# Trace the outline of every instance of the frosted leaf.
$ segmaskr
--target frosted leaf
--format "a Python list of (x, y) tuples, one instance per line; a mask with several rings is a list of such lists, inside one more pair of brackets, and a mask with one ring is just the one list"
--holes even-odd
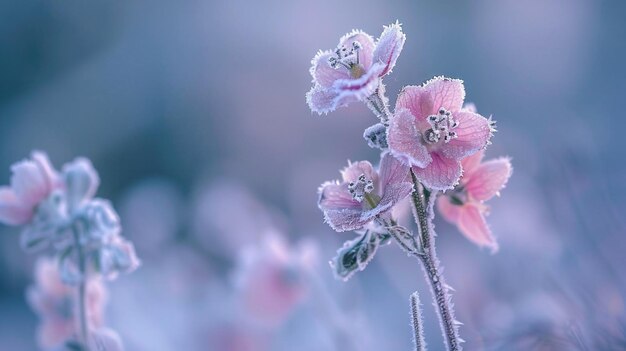
[(381, 242), (387, 238), (370, 231), (367, 231), (355, 239), (345, 242), (342, 248), (337, 251), (337, 254), (330, 263), (337, 278), (347, 281), (353, 274), (364, 269), (374, 256)]

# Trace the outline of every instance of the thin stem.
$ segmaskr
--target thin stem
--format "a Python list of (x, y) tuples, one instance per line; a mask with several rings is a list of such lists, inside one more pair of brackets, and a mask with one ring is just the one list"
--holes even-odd
[(426, 351), (426, 344), (424, 336), (422, 316), (420, 306), (420, 302), (419, 295), (416, 290), (410, 297), (411, 313), (411, 317), (414, 335), (415, 351)]
[(439, 261), (436, 254), (435, 245), (435, 234), (431, 223), (432, 217), (435, 194), (432, 194), (420, 184), (412, 170), (411, 175), (415, 189), (411, 196), (416, 222), (418, 226), (423, 246), (423, 254), (417, 256), (422, 264), (422, 267), (432, 292), (439, 317), (445, 343), (449, 351), (458, 351), (463, 349), (460, 344), (462, 341), (458, 334), (458, 326), (460, 323), (456, 321), (448, 287), (440, 270)]
[(85, 351), (88, 351), (87, 325), (85, 301), (86, 291), (87, 275), (86, 264), (82, 245), (80, 241), (80, 236), (77, 228), (73, 228), (73, 232), (74, 242), (77, 254), (78, 262), (78, 268), (81, 278), (78, 287), (77, 303), (78, 309), (78, 330), (80, 341)]
[(391, 117), (391, 113), (388, 106), (388, 99), (385, 95), (385, 87), (381, 80), (378, 87), (374, 93), (367, 98), (366, 103), (367, 107), (378, 117), (383, 125), (387, 126)]

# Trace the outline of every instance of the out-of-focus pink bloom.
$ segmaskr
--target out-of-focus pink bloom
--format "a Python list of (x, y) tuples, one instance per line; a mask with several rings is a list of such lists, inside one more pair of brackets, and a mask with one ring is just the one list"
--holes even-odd
[(209, 340), (210, 350), (221, 351), (264, 351), (269, 350), (269, 339), (267, 336), (240, 325), (229, 324), (217, 327), (216, 329), (209, 334)]
[(489, 228), (484, 217), (488, 212), (489, 207), (483, 203), (495, 195), (499, 195), (499, 191), (504, 187), (512, 173), (512, 167), (509, 158), (500, 158), (482, 162), (484, 151), (482, 150), (462, 161), (464, 173), (459, 185), (453, 190), (446, 193), (438, 198), (437, 202), (438, 210), (446, 220), (456, 225), (467, 238), (478, 245), (490, 247), (494, 252), (498, 250), (498, 245)]
[(317, 259), (317, 249), (310, 243), (303, 243), (297, 248), (290, 247), (282, 237), (275, 234), (267, 237), (259, 246), (251, 247), (243, 251), (238, 269), (235, 275), (237, 287), (242, 301), (243, 313), (248, 317), (252, 317), (251, 321), (272, 326), (278, 325), (284, 321), (298, 304), (304, 300), (308, 293), (307, 275), (314, 266)]
[[(41, 348), (46, 349), (57, 347), (67, 341), (75, 338), (77, 333), (76, 296), (76, 289), (63, 283), (56, 262), (49, 258), (41, 258), (36, 262), (35, 276), (36, 281), (35, 286), (30, 287), (27, 292), (27, 299), (32, 309), (39, 315), (41, 322), (38, 331), (38, 343)], [(86, 289), (85, 306), (89, 327), (98, 328), (103, 325), (103, 310), (107, 297), (106, 290), (99, 279), (93, 279), (88, 282)]]
[(36, 151), (32, 153), (30, 160), (24, 160), (14, 164), (11, 168), (13, 174), (11, 178), (10, 187), (6, 186), (0, 187), (0, 222), (10, 225), (21, 225), (29, 222), (33, 217), (35, 207), (51, 193), (52, 191), (61, 186), (57, 172), (54, 170), (46, 154), (41, 152)]
[(408, 196), (413, 191), (413, 186), (408, 177), (410, 168), (386, 152), (382, 157), (378, 173), (368, 161), (349, 163), (348, 167), (341, 171), (342, 181), (326, 182), (320, 187), (318, 206), (324, 212), (325, 220), (333, 229), (340, 232), (345, 231), (361, 229), (376, 217), (389, 211), (401, 200)]
[(387, 140), (391, 153), (404, 163), (411, 166), (418, 179), (427, 187), (438, 190), (450, 189), (456, 185), (462, 172), (460, 160), (473, 154), (487, 145), (494, 130), (491, 121), (468, 109), (462, 109), (465, 93), (462, 80), (435, 77), (421, 86), (408, 86), (403, 89), (396, 102), (395, 112), (390, 121)]
[(376, 43), (371, 36), (359, 30), (354, 30), (341, 38), (338, 47), (334, 50), (321, 51), (313, 58), (310, 72), (313, 78), (314, 87), (306, 94), (306, 99), (311, 110), (320, 114), (332, 111), (351, 102), (364, 100), (374, 93), (380, 83), (380, 78), (389, 73), (393, 68), (405, 42), (405, 36), (399, 23), (386, 26)]

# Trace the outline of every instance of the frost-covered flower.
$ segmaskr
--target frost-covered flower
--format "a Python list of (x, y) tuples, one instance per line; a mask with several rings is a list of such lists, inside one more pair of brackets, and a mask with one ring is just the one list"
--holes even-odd
[(317, 249), (311, 242), (302, 242), (298, 247), (292, 247), (280, 236), (274, 234), (268, 236), (260, 245), (251, 247), (242, 251), (237, 272), (235, 274), (236, 284), (246, 316), (253, 317), (252, 321), (272, 326), (276, 326), (285, 320), (295, 307), (306, 298), (309, 289), (307, 275), (314, 267), (317, 260)]
[[(77, 335), (77, 324), (76, 289), (66, 285), (62, 282), (58, 266), (54, 260), (49, 258), (41, 258), (36, 262), (35, 273), (36, 284), (30, 287), (27, 293), (27, 299), (32, 309), (39, 315), (41, 322), (38, 331), (38, 343), (41, 348), (48, 349), (58, 347), (70, 340), (74, 340)], [(103, 310), (107, 297), (106, 291), (100, 279), (91, 279), (86, 286), (86, 314), (89, 327), (98, 328), (103, 325)]]
[(393, 68), (405, 42), (405, 37), (399, 22), (385, 27), (383, 32), (375, 43), (370, 35), (358, 30), (354, 30), (341, 38), (339, 44), (335, 50), (320, 51), (313, 59), (310, 71), (313, 78), (314, 87), (306, 94), (306, 99), (311, 110), (320, 114), (329, 112), (355, 101), (362, 101), (374, 93), (380, 84), (380, 78), (388, 74)]
[(436, 77), (421, 86), (408, 86), (403, 89), (396, 102), (395, 112), (390, 121), (387, 140), (391, 153), (405, 164), (410, 165), (417, 178), (427, 187), (438, 190), (451, 189), (456, 185), (462, 172), (460, 160), (486, 147), (494, 130), (493, 123), (470, 109), (462, 109), (465, 93), (462, 80)]
[(486, 222), (485, 217), (489, 209), (484, 203), (495, 195), (499, 195), (499, 191), (505, 186), (512, 173), (512, 167), (509, 158), (500, 158), (481, 162), (485, 151), (481, 150), (472, 156), (465, 158), (462, 162), (464, 173), (459, 185), (451, 191), (445, 193), (437, 199), (437, 206), (439, 211), (446, 220), (456, 225), (465, 237), (478, 245), (490, 247), (494, 252), (498, 249), (498, 245)]
[(137, 269), (141, 263), (136, 254), (133, 244), (119, 235), (116, 235), (111, 237), (109, 241), (105, 242), (97, 253), (99, 261), (98, 265), (101, 273), (106, 278), (111, 280), (116, 278), (119, 273), (129, 273)]
[(333, 229), (339, 232), (361, 229), (377, 217), (388, 212), (401, 200), (408, 196), (414, 188), (408, 177), (409, 168), (388, 153), (383, 153), (378, 171), (367, 161), (361, 161), (349, 164), (345, 169), (341, 171), (342, 181), (326, 182), (320, 187), (318, 205), (320, 209), (324, 212), (325, 220)]
[(36, 207), (54, 191), (63, 185), (59, 182), (59, 176), (52, 166), (46, 154), (41, 152), (36, 151), (31, 154), (31, 160), (24, 160), (14, 164), (11, 168), (13, 174), (10, 182), (10, 186), (4, 186), (0, 187), (0, 222), (13, 226), (26, 224), (33, 218)]

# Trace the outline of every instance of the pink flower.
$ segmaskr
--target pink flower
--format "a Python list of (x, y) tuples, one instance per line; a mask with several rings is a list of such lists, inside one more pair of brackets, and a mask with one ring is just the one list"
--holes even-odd
[(483, 203), (495, 195), (499, 195), (499, 191), (505, 186), (512, 172), (512, 167), (509, 158), (500, 158), (481, 163), (484, 154), (482, 150), (462, 161), (464, 173), (459, 185), (453, 190), (446, 193), (438, 198), (437, 202), (438, 210), (447, 221), (456, 225), (467, 238), (480, 246), (490, 247), (494, 252), (498, 250), (498, 245), (487, 224), (484, 217), (488, 212), (489, 207)]
[(390, 120), (387, 139), (391, 153), (405, 164), (410, 165), (417, 178), (427, 187), (437, 190), (451, 189), (458, 181), (462, 171), (460, 160), (473, 154), (487, 145), (494, 130), (491, 121), (470, 110), (462, 108), (465, 92), (462, 80), (436, 77), (421, 86), (406, 86), (398, 96), (394, 114)]
[(378, 173), (367, 160), (350, 164), (342, 172), (342, 182), (326, 182), (320, 187), (318, 206), (324, 212), (325, 220), (333, 229), (339, 232), (360, 229), (379, 216), (389, 211), (401, 200), (408, 196), (414, 188), (408, 178), (409, 168), (386, 152), (382, 157)]
[(11, 168), (13, 173), (10, 187), (6, 186), (0, 187), (0, 222), (10, 225), (20, 225), (28, 223), (33, 217), (35, 208), (41, 201), (48, 197), (52, 191), (61, 186), (57, 172), (54, 170), (46, 154), (36, 151), (31, 154), (31, 160), (24, 160), (14, 164)]
[[(47, 258), (41, 258), (36, 262), (35, 275), (36, 284), (27, 290), (27, 299), (31, 307), (39, 315), (41, 322), (38, 331), (38, 342), (41, 348), (48, 349), (60, 346), (63, 343), (76, 337), (77, 332), (76, 309), (76, 289), (63, 283), (55, 260)], [(106, 298), (106, 292), (100, 280), (95, 279), (88, 282), (86, 293), (86, 305), (87, 319), (90, 327), (101, 327), (103, 323), (103, 309)]]
[(245, 315), (253, 317), (253, 321), (272, 326), (276, 326), (283, 323), (296, 306), (305, 299), (308, 294), (308, 280), (306, 276), (314, 267), (317, 259), (317, 249), (310, 243), (302, 243), (299, 247), (293, 248), (281, 237), (275, 234), (270, 234), (260, 245), (243, 251), (236, 276), (236, 282), (242, 301), (241, 306), (245, 308)]
[(338, 47), (334, 50), (321, 51), (313, 58), (310, 72), (313, 77), (314, 87), (306, 94), (306, 99), (311, 110), (320, 114), (332, 111), (351, 102), (364, 100), (374, 93), (380, 83), (380, 78), (391, 72), (401, 51), (405, 41), (405, 36), (402, 32), (400, 23), (396, 23), (386, 27), (376, 43), (371, 36), (359, 30), (354, 30), (341, 38)]

